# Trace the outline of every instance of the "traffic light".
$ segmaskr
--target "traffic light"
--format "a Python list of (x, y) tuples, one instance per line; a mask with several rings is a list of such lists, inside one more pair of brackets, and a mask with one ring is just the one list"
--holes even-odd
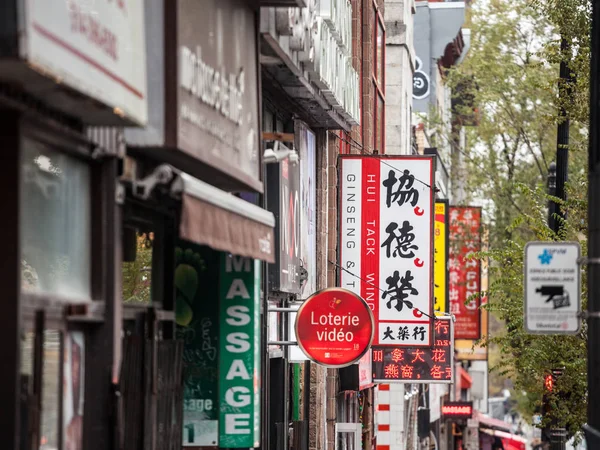
[(549, 412), (551, 408), (549, 401), (552, 394), (555, 388), (556, 383), (557, 379), (563, 373), (563, 369), (553, 369), (544, 376), (544, 382), (543, 405), (542, 411), (545, 416)]
[[(555, 391), (557, 378), (562, 375), (564, 369), (553, 369), (548, 373), (544, 375), (544, 385), (542, 411), (543, 416), (548, 416), (552, 409), (552, 406), (550, 401), (551, 397), (555, 402), (560, 401), (560, 395), (556, 396), (557, 394)], [(553, 417), (549, 423), (544, 428), (542, 432), (542, 437), (543, 441), (552, 443), (550, 445), (561, 443), (563, 440), (563, 429), (557, 428), (556, 418)]]
[(554, 376), (551, 374), (547, 374), (545, 377), (544, 382), (544, 386), (545, 392), (549, 392), (548, 393), (553, 391), (554, 383)]

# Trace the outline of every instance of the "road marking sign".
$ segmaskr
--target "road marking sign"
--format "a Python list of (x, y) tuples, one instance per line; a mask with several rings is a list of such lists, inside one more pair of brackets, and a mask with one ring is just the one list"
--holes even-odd
[(525, 277), (524, 288), (525, 299), (524, 303), (525, 325), (526, 331), (533, 334), (575, 334), (579, 332), (581, 324), (580, 314), (581, 308), (581, 276), (578, 262), (581, 252), (579, 243), (573, 242), (529, 242), (525, 248), (524, 273)]

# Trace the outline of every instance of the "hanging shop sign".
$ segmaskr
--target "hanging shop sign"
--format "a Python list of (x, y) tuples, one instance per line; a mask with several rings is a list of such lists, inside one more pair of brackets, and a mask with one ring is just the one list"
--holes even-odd
[(14, 2), (21, 15), (13, 23), (9, 20), (2, 22), (6, 27), (4, 35), (10, 43), (5, 49), (13, 48), (13, 38), (21, 43), (19, 55), (0, 53), (0, 57), (21, 58), (25, 70), (14, 70), (9, 63), (6, 73), (0, 68), (0, 78), (18, 77), (19, 84), (46, 103), (68, 114), (75, 115), (85, 123), (95, 125), (144, 125), (147, 120), (148, 110), (146, 94), (146, 54), (144, 24), (144, 2), (106, 1), (87, 2), (77, 1), (65, 1), (22, 0)]
[(177, 337), (184, 341), (183, 360), (183, 428), (182, 443), (183, 447), (218, 446), (219, 400), (218, 396), (219, 350), (219, 303), (213, 300), (219, 297), (218, 283), (213, 282), (219, 277), (220, 263), (220, 252), (185, 241), (179, 241), (175, 251), (176, 262), (174, 281), (176, 297), (176, 313)]
[(436, 317), (434, 329), (435, 339), (432, 347), (428, 348), (414, 347), (372, 347), (373, 361), (373, 378), (375, 382), (388, 383), (398, 382), (405, 383), (431, 383), (452, 384), (454, 380), (454, 358), (453, 339), (454, 333), (453, 322), (450, 317)]
[[(467, 339), (456, 339), (455, 343), (456, 359), (460, 361), (488, 361), (488, 349), (484, 342), (480, 342), (479, 340)], [(488, 335), (489, 313), (485, 306), (487, 304), (488, 298), (484, 296), (481, 300), (481, 333), (483, 338)], [(486, 291), (486, 287), (483, 287), (482, 291)]]
[(220, 298), (219, 378), (219, 448), (254, 448), (260, 446), (260, 332), (260, 261), (221, 253)]
[(288, 159), (284, 159), (278, 164), (271, 164), (267, 165), (268, 193), (267, 198), (268, 210), (272, 212), (276, 219), (275, 241), (278, 257), (273, 264), (269, 264), (269, 281), (271, 290), (296, 294), (300, 294), (301, 290), (300, 274), (302, 265), (301, 256), (301, 247), (302, 237), (300, 233), (301, 225), (300, 168), (299, 164), (291, 164)]
[(480, 311), (481, 301), (480, 297), (481, 287), (481, 264), (480, 260), (471, 256), (473, 253), (481, 251), (481, 207), (450, 206), (449, 213), (449, 224), (450, 236), (448, 265), (449, 269), (449, 289), (450, 311), (456, 318), (456, 339), (470, 339), (475, 340), (481, 338), (481, 315)]
[(524, 290), (525, 296), (524, 304), (525, 328), (529, 333), (538, 334), (577, 334), (581, 326), (581, 276), (578, 263), (581, 253), (580, 243), (575, 242), (529, 242), (525, 248), (524, 270), (525, 274)]
[(177, 57), (177, 91), (172, 95), (176, 102), (175, 123), (176, 136), (172, 136), (175, 146), (190, 157), (241, 181), (254, 188), (260, 187), (259, 154), (258, 52), (256, 25), (256, 10), (246, 2), (235, 0), (207, 0), (200, 2), (193, 0), (176, 0), (177, 20), (169, 27), (177, 32), (177, 48), (173, 50)]
[(434, 249), (434, 311), (444, 313), (448, 312), (448, 264), (448, 236), (449, 232), (448, 225), (448, 200), (435, 201)]
[(464, 420), (471, 419), (473, 415), (473, 402), (469, 401), (453, 401), (451, 402), (445, 402), (442, 406), (442, 420)]
[(373, 386), (372, 357), (371, 350), (368, 350), (359, 361), (358, 364), (359, 388), (361, 390), (368, 388)]
[(429, 96), (430, 90), (430, 79), (428, 74), (421, 69), (423, 69), (423, 65), (419, 57), (415, 57), (415, 71), (413, 77), (413, 98), (418, 99), (423, 99)]
[(300, 160), (300, 193), (300, 262), (301, 266), (300, 285), (300, 298), (304, 299), (316, 291), (316, 171), (316, 135), (304, 124), (298, 121), (296, 123), (299, 154)]
[(343, 155), (341, 159), (341, 174), (339, 242), (340, 285), (365, 299), (374, 314), (376, 327), (373, 346), (431, 346), (433, 342), (433, 261), (434, 195), (433, 157), (383, 156), (365, 156)]
[[(480, 310), (481, 316), (481, 333), (483, 341), (470, 339), (471, 340), (460, 339), (456, 339), (454, 345), (455, 345), (456, 359), (460, 361), (476, 360), (487, 361), (488, 357), (488, 348), (485, 342), (485, 338), (489, 333), (489, 313), (486, 307), (488, 301), (488, 297), (484, 295), (481, 298), (481, 306)], [(488, 275), (489, 262), (486, 257), (481, 260), (481, 292), (487, 292), (489, 284), (489, 273)], [(483, 235), (482, 250), (486, 251), (487, 239), (485, 234)]]
[(325, 366), (335, 368), (344, 367), (358, 361), (368, 350), (373, 339), (374, 331), (373, 315), (368, 305), (361, 297), (345, 289), (337, 288), (330, 288), (318, 292), (307, 299), (298, 311), (295, 324), (297, 342), (302, 350), (312, 361)]

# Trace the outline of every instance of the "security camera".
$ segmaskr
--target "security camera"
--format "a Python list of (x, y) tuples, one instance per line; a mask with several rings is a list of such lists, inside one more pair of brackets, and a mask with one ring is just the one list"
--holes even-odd
[(289, 160), (292, 165), (296, 165), (299, 161), (299, 156), (297, 152), (293, 150), (292, 150), (288, 157)]
[(282, 144), (281, 145), (279, 141), (275, 141), (274, 148), (270, 148), (266, 149), (263, 155), (263, 160), (265, 164), (276, 163), (280, 162), (285, 159), (288, 158), (290, 162), (294, 165), (298, 163), (299, 159), (298, 153), (294, 150), (288, 148)]

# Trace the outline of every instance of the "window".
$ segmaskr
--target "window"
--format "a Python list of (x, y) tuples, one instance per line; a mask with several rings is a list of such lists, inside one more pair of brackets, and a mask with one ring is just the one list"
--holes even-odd
[(152, 269), (154, 238), (154, 233), (148, 229), (141, 228), (130, 226), (126, 224), (123, 231), (123, 240), (124, 258), (122, 268), (122, 298), (125, 303), (132, 304), (144, 304), (148, 305), (152, 303), (151, 295), (152, 279)]
[(373, 149), (378, 151), (380, 154), (385, 152), (385, 135), (384, 131), (385, 127), (385, 49), (385, 29), (382, 14), (374, 3), (373, 16), (373, 64), (372, 71), (373, 93)]
[(22, 291), (82, 299), (91, 299), (91, 226), (92, 220), (91, 205), (91, 170), (86, 162), (26, 138), (23, 143), (20, 190), (21, 196), (20, 221), (22, 225), (21, 241)]

